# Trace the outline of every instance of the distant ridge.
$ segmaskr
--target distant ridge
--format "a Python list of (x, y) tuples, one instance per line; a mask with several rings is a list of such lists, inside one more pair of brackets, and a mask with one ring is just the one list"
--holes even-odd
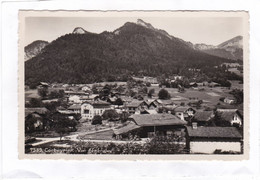
[(241, 36), (237, 36), (220, 44), (216, 46), (209, 45), (203, 44), (195, 44), (193, 48), (215, 56), (222, 57), (227, 59), (236, 60), (243, 60), (243, 37)]

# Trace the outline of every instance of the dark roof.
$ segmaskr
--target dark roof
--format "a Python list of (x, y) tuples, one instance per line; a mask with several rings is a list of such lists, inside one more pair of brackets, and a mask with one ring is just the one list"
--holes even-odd
[(217, 115), (223, 120), (228, 121), (230, 122), (233, 118), (235, 114), (236, 116), (236, 114), (240, 116), (241, 118), (243, 117), (239, 114), (237, 109), (217, 109), (216, 114), (217, 112)]
[(95, 108), (106, 108), (110, 107), (110, 103), (103, 101), (97, 100), (99, 101), (86, 101), (81, 104), (87, 103), (91, 105)]
[(173, 100), (164, 100), (161, 99), (157, 100), (157, 102), (163, 105), (173, 105), (174, 104)]
[(192, 107), (186, 106), (179, 106), (175, 108), (174, 111), (177, 112), (184, 112), (190, 108)]
[(49, 110), (44, 107), (39, 107), (37, 108), (25, 108), (25, 116), (27, 116), (32, 113), (45, 114), (49, 112)]
[(79, 104), (74, 104), (72, 105), (67, 109), (72, 110), (76, 110), (81, 109), (81, 105)]
[(198, 121), (209, 121), (212, 117), (214, 114), (214, 112), (212, 111), (198, 111), (195, 113), (193, 118), (197, 120)]
[(135, 121), (137, 125), (142, 126), (156, 126), (173, 125), (183, 125), (187, 124), (186, 121), (184, 121), (171, 114), (167, 114), (161, 113), (163, 114), (135, 114), (130, 116), (130, 118), (131, 118)]
[(118, 135), (119, 134), (123, 134), (133, 130), (141, 128), (141, 127), (137, 125), (133, 122), (129, 122), (129, 124), (127, 124), (127, 125), (117, 129), (113, 129), (114, 133), (114, 134)]
[(235, 127), (197, 127), (197, 129), (193, 129), (192, 127), (187, 127), (187, 133), (189, 137), (195, 137), (218, 138), (242, 138), (242, 136)]
[(134, 100), (133, 101), (127, 104), (126, 106), (129, 107), (137, 107), (144, 101), (140, 101)]

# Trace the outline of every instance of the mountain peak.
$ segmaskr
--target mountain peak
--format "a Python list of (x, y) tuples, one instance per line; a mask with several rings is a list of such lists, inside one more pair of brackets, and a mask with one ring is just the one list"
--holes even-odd
[(218, 45), (219, 48), (228, 48), (230, 47), (243, 48), (243, 37), (241, 36), (237, 36), (233, 38)]
[(77, 27), (73, 30), (73, 34), (85, 34), (86, 32), (83, 28), (79, 27)]
[(50, 43), (49, 42), (41, 40), (37, 40), (28, 45), (24, 48), (25, 52), (25, 61), (26, 61), (36, 56), (42, 52), (42, 51), (45, 47), (46, 46)]
[(144, 22), (142, 19), (138, 19), (137, 22), (137, 24), (143, 26), (147, 28), (152, 29), (154, 30), (155, 28), (149, 23)]

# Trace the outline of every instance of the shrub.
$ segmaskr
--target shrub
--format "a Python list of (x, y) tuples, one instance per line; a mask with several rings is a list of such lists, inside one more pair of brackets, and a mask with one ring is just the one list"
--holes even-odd
[(102, 124), (102, 117), (99, 115), (95, 115), (92, 120), (91, 124), (93, 125)]
[(161, 89), (158, 94), (159, 99), (170, 99), (171, 96), (170, 95), (168, 91), (164, 89)]

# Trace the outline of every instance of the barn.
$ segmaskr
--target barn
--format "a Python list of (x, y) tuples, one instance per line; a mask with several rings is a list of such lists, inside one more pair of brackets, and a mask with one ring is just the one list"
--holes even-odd
[(197, 127), (194, 123), (192, 127), (186, 127), (186, 143), (187, 149), (191, 152), (189, 153), (209, 154), (213, 154), (217, 152), (228, 152), (241, 153), (242, 137), (242, 136), (239, 132), (235, 127)]

